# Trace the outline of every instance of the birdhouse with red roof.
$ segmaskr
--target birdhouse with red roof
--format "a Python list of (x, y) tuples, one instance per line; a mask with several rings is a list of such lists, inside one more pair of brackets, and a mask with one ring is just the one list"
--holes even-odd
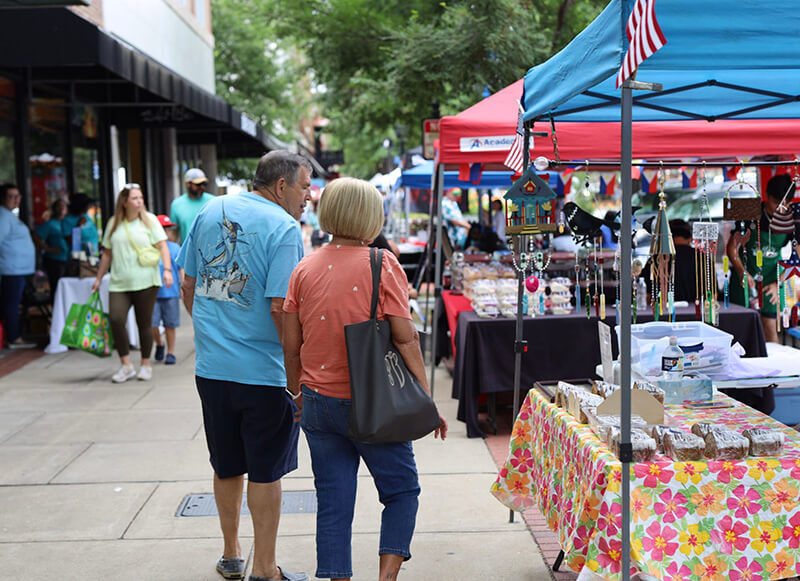
[(554, 200), (557, 196), (545, 180), (540, 177), (531, 166), (512, 186), (503, 197), (505, 208), (507, 235), (536, 234), (554, 231), (558, 228), (555, 220), (555, 207)]

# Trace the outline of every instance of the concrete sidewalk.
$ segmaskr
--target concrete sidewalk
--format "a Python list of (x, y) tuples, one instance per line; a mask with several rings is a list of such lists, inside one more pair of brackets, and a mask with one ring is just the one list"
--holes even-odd
[[(178, 337), (178, 366), (155, 365), (153, 381), (112, 384), (109, 378), (118, 366), (118, 358), (100, 359), (78, 351), (38, 358), (0, 380), (0, 579), (23, 579), (200, 580), (219, 581), (214, 565), (222, 550), (217, 518), (175, 516), (185, 495), (211, 492), (211, 471), (207, 458), (199, 401), (194, 387), (192, 331), (185, 311)], [(456, 420), (457, 401), (450, 399), (450, 380), (444, 371), (436, 381), (436, 400), (450, 423), (450, 435), (444, 443), (429, 436), (415, 444), (422, 490), (412, 559), (405, 564), (401, 578), (424, 580), (536, 580), (552, 578), (536, 543), (520, 518), (509, 525), (508, 512), (488, 492), (498, 470), (483, 440), (466, 438), (465, 425)], [(376, 579), (380, 507), (371, 479), (362, 465), (353, 534), (354, 580)], [(279, 564), (290, 570), (315, 571), (314, 514), (283, 514), (278, 543)], [(283, 480), (284, 491), (314, 490), (307, 445), (301, 440), (299, 469)], [(249, 517), (241, 518), (242, 547), (246, 555), (252, 552), (252, 527)]]

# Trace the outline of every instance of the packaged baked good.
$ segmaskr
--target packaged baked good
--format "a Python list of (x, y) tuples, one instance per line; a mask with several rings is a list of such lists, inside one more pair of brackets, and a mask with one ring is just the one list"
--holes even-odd
[(681, 431), (676, 428), (664, 425), (655, 425), (650, 427), (649, 432), (651, 436), (655, 440), (657, 445), (657, 449), (660, 453), (664, 453), (664, 445), (663, 441), (664, 437), (664, 434), (668, 432), (678, 433)]
[(738, 460), (747, 456), (749, 449), (749, 442), (747, 438), (731, 430), (710, 430), (705, 437), (705, 456), (710, 459), (715, 460)]
[(743, 436), (749, 441), (749, 454), (752, 456), (777, 456), (781, 455), (784, 441), (784, 434), (778, 430), (758, 428), (751, 428), (743, 431)]
[(584, 412), (584, 408), (595, 408), (603, 402), (603, 398), (580, 388), (574, 391), (570, 391), (567, 396), (567, 411), (581, 423), (588, 423), (588, 418)]
[(611, 394), (619, 389), (619, 385), (603, 381), (595, 380), (597, 381), (593, 381), (592, 388), (592, 393), (600, 395), (604, 398), (608, 398)]
[(663, 434), (663, 446), (665, 455), (676, 461), (695, 461), (701, 459), (705, 450), (705, 442), (701, 437), (693, 433), (689, 433), (681, 431), (668, 431)]
[[(656, 441), (641, 429), (631, 429), (631, 443), (633, 451), (633, 462), (648, 462), (652, 460), (656, 452)], [(611, 445), (612, 450), (619, 458), (619, 444), (621, 437), (621, 432), (613, 434)]]
[(634, 382), (633, 389), (637, 389), (645, 391), (649, 393), (657, 400), (662, 404), (664, 403), (664, 399), (665, 395), (664, 390), (658, 386), (648, 382), (642, 380)]
[(556, 391), (555, 402), (558, 407), (567, 408), (567, 394), (572, 391), (578, 390), (582, 388), (564, 381), (559, 381), (557, 384)]
[(692, 433), (698, 436), (704, 440), (706, 436), (710, 431), (732, 431), (728, 426), (720, 424), (715, 424), (707, 422), (698, 422), (693, 424), (691, 428)]

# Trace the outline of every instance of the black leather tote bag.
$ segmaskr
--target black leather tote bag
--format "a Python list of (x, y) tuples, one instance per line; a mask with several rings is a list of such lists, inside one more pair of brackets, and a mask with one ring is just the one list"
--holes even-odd
[(370, 248), (370, 259), (372, 278), (372, 294), (369, 320), (345, 326), (345, 334), (351, 389), (351, 411), (349, 421), (349, 436), (354, 440), (365, 443), (386, 443), (410, 441), (423, 437), (438, 427), (441, 422), (434, 402), (407, 367), (392, 341), (390, 322), (377, 320), (377, 309), (383, 249)]

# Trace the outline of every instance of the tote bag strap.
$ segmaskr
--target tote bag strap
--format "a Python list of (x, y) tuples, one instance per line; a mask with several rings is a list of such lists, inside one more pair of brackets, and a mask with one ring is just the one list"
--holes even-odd
[(379, 295), (379, 286), (381, 277), (383, 249), (370, 248), (370, 262), (372, 277), (372, 294), (370, 312), (370, 319), (376, 319), (377, 315), (377, 307)]
[(90, 296), (89, 301), (86, 303), (93, 308), (102, 312), (103, 308), (102, 302), (99, 291), (94, 291)]

